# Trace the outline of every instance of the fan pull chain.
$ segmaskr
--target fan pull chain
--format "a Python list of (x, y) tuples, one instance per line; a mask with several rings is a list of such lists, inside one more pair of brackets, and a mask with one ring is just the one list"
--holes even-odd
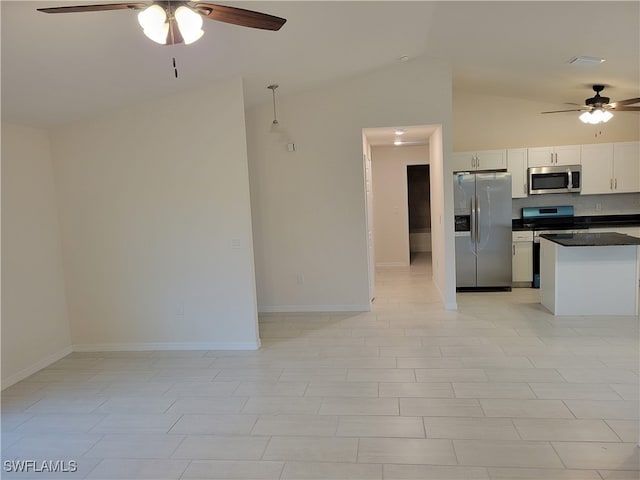
[(177, 80), (178, 76), (178, 71), (176, 65), (176, 60), (174, 56), (173, 59), (173, 65), (175, 77)]

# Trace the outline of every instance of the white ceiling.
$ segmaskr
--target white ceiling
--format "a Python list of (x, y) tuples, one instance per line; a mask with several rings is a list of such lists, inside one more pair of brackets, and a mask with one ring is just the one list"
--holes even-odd
[[(261, 31), (205, 20), (205, 36), (192, 46), (163, 47), (150, 41), (142, 33), (133, 10), (46, 15), (35, 10), (40, 7), (110, 2), (102, 0), (73, 1), (1, 1), (2, 53), (2, 120), (45, 127), (93, 116), (98, 112), (188, 89), (205, 86), (220, 79), (237, 76), (245, 78), (245, 102), (249, 106), (272, 101), (267, 85), (279, 83), (278, 96), (310, 89), (335, 80), (393, 64), (403, 55), (435, 57), (452, 63), (455, 90), (541, 100), (548, 103), (581, 102), (591, 95), (589, 84), (602, 83), (610, 86), (603, 92), (614, 100), (640, 96), (640, 2), (599, 1), (539, 2), (376, 1), (372, 2), (348, 2), (344, 1), (228, 2), (221, 3), (261, 11), (289, 19), (280, 32)], [(567, 61), (578, 54), (601, 57), (608, 61), (594, 68), (570, 66)], [(176, 56), (180, 76), (176, 81), (171, 66), (171, 57)]]

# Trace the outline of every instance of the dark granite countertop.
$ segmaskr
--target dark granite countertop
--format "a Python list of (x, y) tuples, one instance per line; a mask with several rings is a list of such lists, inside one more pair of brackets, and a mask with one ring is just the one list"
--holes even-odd
[(640, 238), (638, 238), (623, 234), (611, 232), (604, 232), (600, 233), (582, 233), (568, 234), (564, 233), (560, 234), (542, 234), (541, 237), (563, 246), (570, 247), (608, 246), (619, 246), (640, 245)]
[(512, 219), (512, 228), (514, 231), (533, 230), (552, 230), (579, 229), (596, 228), (631, 227), (640, 226), (640, 214), (627, 214), (623, 215), (609, 215), (579, 216), (564, 218), (546, 219), (538, 224), (531, 222), (532, 223), (523, 222), (521, 218)]

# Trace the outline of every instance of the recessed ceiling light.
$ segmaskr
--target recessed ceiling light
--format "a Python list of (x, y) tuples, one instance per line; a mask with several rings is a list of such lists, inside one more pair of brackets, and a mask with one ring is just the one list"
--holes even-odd
[(404, 131), (406, 130), (400, 129), (396, 129), (394, 133), (397, 135), (402, 135), (407, 132)]
[(568, 63), (572, 65), (581, 66), (593, 66), (598, 65), (606, 61), (604, 59), (595, 57), (585, 56), (578, 56), (571, 59)]
[(407, 55), (403, 55), (398, 58), (398, 59), (400, 62), (404, 62), (408, 61), (410, 57)]

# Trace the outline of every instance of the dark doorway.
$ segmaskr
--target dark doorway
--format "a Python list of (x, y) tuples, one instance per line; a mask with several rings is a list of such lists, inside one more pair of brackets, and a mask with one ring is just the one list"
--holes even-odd
[(410, 244), (410, 261), (413, 262), (415, 257), (419, 255), (431, 255), (431, 223), (430, 200), (430, 172), (429, 165), (408, 165), (407, 170), (408, 197), (409, 234)]

